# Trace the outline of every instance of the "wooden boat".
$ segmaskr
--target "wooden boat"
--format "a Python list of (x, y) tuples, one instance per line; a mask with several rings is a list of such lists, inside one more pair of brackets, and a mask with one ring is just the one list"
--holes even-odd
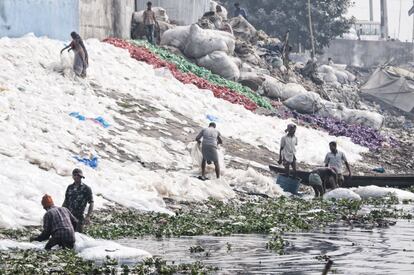
[[(414, 174), (395, 175), (383, 174), (377, 174), (379, 175), (356, 176), (349, 177), (345, 175), (345, 181), (342, 187), (347, 188), (362, 186), (366, 186), (373, 185), (381, 187), (394, 187), (405, 188), (409, 187), (414, 186)], [(301, 179), (304, 184), (308, 182), (310, 171), (297, 170), (297, 177)], [(285, 173), (285, 168), (273, 165), (269, 165), (270, 170), (277, 173)]]

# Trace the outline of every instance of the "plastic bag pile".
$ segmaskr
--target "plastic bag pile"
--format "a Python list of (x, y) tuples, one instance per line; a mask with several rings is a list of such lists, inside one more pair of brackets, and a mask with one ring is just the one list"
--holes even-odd
[(248, 110), (252, 111), (256, 110), (257, 106), (254, 102), (245, 96), (227, 88), (212, 84), (205, 80), (191, 73), (184, 73), (178, 70), (176, 66), (159, 58), (144, 47), (140, 47), (123, 40), (114, 38), (109, 38), (104, 41), (120, 48), (126, 49), (131, 53), (131, 57), (139, 61), (142, 61), (152, 65), (156, 68), (168, 68), (176, 79), (185, 84), (193, 84), (199, 88), (212, 91), (215, 97), (223, 99), (232, 103), (242, 105)]
[(329, 117), (325, 117), (309, 114), (301, 114), (295, 111), (292, 111), (284, 107), (280, 112), (280, 116), (284, 118), (290, 118), (292, 117), (298, 120), (302, 123), (309, 124), (325, 130), (331, 135), (336, 136), (343, 136), (351, 138), (354, 143), (368, 148), (373, 151), (377, 150), (386, 144), (388, 144), (393, 147), (397, 147), (398, 143), (395, 139), (384, 136), (377, 130), (370, 127), (357, 124), (350, 124), (335, 118)]
[(259, 95), (255, 93), (249, 88), (244, 86), (239, 83), (226, 79), (218, 75), (211, 72), (211, 71), (190, 62), (184, 58), (180, 56), (174, 54), (169, 51), (159, 47), (155, 46), (144, 41), (131, 41), (132, 44), (139, 46), (144, 46), (154, 54), (161, 59), (175, 65), (177, 69), (184, 73), (192, 73), (197, 76), (206, 80), (212, 84), (227, 88), (234, 91), (238, 92), (240, 94), (244, 95), (253, 101), (259, 106), (268, 109), (272, 109), (271, 104), (265, 99)]

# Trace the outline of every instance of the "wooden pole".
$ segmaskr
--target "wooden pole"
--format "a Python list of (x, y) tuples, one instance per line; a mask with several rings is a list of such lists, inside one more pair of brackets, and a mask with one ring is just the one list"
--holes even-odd
[(309, 26), (311, 42), (311, 57), (313, 61), (315, 54), (314, 38), (313, 33), (312, 21), (311, 12), (311, 4), (310, 0), (308, 0), (308, 12)]

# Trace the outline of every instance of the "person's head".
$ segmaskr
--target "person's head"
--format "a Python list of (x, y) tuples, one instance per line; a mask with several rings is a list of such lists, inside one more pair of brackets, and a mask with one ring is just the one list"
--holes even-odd
[(332, 58), (330, 57), (329, 56), (328, 61), (332, 61)]
[(148, 2), (147, 3), (147, 8), (150, 9), (152, 8), (152, 2), (150, 1)]
[(293, 136), (295, 134), (296, 130), (296, 128), (297, 128), (295, 124), (288, 124), (287, 129), (284, 131), (289, 134), (287, 135)]
[(216, 123), (212, 122), (209, 124), (209, 127), (216, 128)]
[(77, 39), (79, 35), (74, 31), (72, 32), (70, 33), (72, 34), (70, 34), (72, 38), (73, 39)]
[(236, 9), (237, 7), (237, 9), (240, 8), (240, 5), (237, 1), (234, 5)]
[(330, 150), (333, 154), (334, 153), (337, 151), (337, 143), (334, 141), (333, 141), (329, 143)]
[(218, 13), (222, 12), (222, 7), (219, 5), (217, 5), (216, 8), (216, 12)]
[(81, 184), (82, 179), (86, 177), (83, 176), (83, 174), (82, 170), (81, 170), (77, 168), (72, 171), (72, 177), (75, 183), (79, 184), (80, 182)]
[(44, 209), (46, 210), (53, 206), (54, 204), (53, 200), (51, 196), (47, 194), (45, 194), (42, 198), (41, 203)]

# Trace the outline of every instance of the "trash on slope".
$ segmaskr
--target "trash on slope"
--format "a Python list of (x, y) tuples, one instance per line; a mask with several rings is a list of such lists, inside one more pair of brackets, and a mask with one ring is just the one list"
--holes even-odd
[(157, 68), (163, 67), (168, 68), (176, 79), (185, 84), (195, 84), (198, 88), (212, 91), (215, 97), (221, 98), (234, 104), (238, 104), (244, 106), (248, 110), (253, 111), (257, 109), (257, 105), (247, 97), (227, 88), (218, 86), (210, 83), (206, 80), (199, 77), (191, 73), (183, 73), (179, 71), (175, 65), (160, 59), (155, 55), (148, 50), (142, 47), (137, 46), (120, 39), (113, 38), (109, 38), (104, 41), (118, 47), (126, 49), (131, 53), (131, 57), (139, 61), (143, 61), (149, 64), (153, 65)]

